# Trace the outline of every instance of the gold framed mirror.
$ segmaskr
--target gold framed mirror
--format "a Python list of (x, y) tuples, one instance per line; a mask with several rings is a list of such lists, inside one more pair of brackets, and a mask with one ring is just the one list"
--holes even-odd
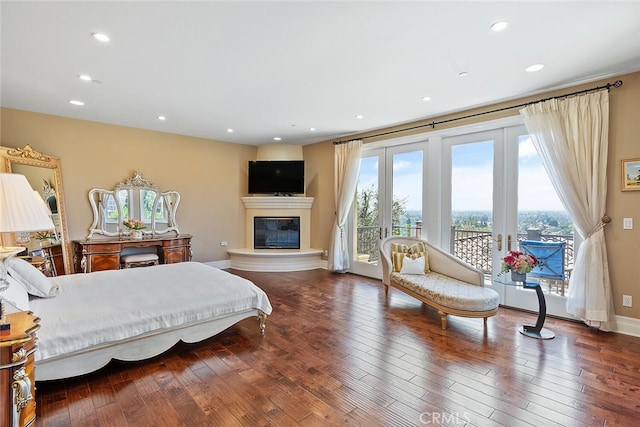
[[(65, 211), (64, 194), (60, 158), (40, 153), (27, 144), (24, 148), (12, 148), (0, 146), (0, 172), (24, 174), (35, 192), (37, 191), (50, 209), (52, 219), (56, 228), (53, 237), (42, 242), (32, 241), (26, 245), (30, 252), (39, 248), (47, 250), (50, 254), (55, 274), (59, 275), (73, 273), (71, 245), (69, 240)], [(57, 262), (61, 250), (62, 262)]]

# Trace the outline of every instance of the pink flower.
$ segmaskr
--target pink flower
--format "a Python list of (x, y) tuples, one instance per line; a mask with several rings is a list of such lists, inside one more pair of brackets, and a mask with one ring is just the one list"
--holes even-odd
[(143, 221), (131, 218), (124, 221), (123, 220), (123, 225), (128, 228), (134, 230), (141, 230), (145, 228), (146, 228), (146, 224)]
[(519, 251), (511, 251), (503, 258), (501, 266), (501, 272), (515, 271), (522, 274), (530, 272), (537, 264), (538, 266), (538, 261), (536, 257), (532, 255), (525, 254)]

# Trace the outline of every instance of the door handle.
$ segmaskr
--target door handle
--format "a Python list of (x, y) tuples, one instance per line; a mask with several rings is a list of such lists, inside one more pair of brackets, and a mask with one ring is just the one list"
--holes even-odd
[(511, 251), (512, 238), (513, 237), (509, 234), (507, 238), (507, 250), (510, 251)]
[(500, 234), (499, 233), (496, 240), (497, 244), (497, 248), (499, 252), (500, 251), (502, 250), (502, 235)]

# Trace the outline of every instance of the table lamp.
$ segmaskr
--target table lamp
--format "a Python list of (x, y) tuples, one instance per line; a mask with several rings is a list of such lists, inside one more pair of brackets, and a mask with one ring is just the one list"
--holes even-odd
[[(0, 173), (0, 233), (12, 233), (54, 229), (54, 225), (48, 213), (36, 198), (30, 185), (24, 175), (5, 173)], [(24, 247), (14, 246), (6, 247), (0, 245), (0, 293), (9, 287), (7, 276), (8, 259), (12, 256), (24, 250)], [(0, 295), (0, 333), (10, 330), (10, 324), (6, 321), (3, 301)]]

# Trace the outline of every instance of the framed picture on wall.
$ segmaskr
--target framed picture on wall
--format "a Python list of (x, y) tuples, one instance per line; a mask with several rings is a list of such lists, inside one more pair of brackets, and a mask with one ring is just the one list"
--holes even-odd
[(622, 166), (621, 164), (622, 174), (622, 191), (640, 191), (640, 157), (635, 159), (622, 160)]

